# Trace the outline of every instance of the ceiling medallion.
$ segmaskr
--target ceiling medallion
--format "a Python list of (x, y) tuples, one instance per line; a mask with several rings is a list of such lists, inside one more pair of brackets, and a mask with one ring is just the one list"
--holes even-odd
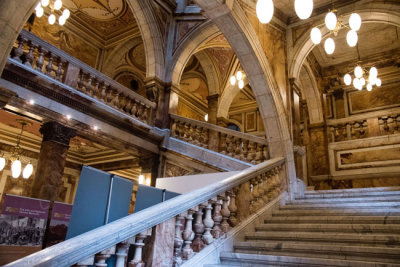
[(38, 4), (35, 9), (35, 13), (37, 17), (41, 18), (44, 14), (44, 8), (48, 8), (50, 10), (50, 14), (48, 17), (48, 22), (51, 26), (52, 25), (56, 22), (56, 15), (54, 14), (62, 14), (58, 17), (58, 21), (59, 25), (64, 25), (66, 21), (69, 17), (71, 12), (67, 9), (63, 9), (65, 10), (61, 11), (63, 5), (61, 0), (41, 0)]

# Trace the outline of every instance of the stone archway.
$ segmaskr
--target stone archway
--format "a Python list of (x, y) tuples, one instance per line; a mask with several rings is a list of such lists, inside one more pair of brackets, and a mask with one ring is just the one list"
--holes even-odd
[(154, 78), (156, 77), (160, 79), (164, 78), (165, 66), (165, 60), (162, 35), (157, 24), (157, 21), (149, 0), (126, 0), (130, 7), (137, 23), (139, 27), (144, 44), (146, 57), (146, 78)]
[(39, 0), (28, 0), (24, 1), (6, 0), (2, 0), (0, 3), (0, 45), (1, 49), (0, 54), (0, 72), (1, 74), (6, 63), (14, 42), (18, 36), (24, 25), (27, 20), (32, 13)]
[(200, 51), (194, 55), (196, 57), (204, 71), (207, 79), (207, 83), (209, 94), (210, 95), (219, 94), (219, 82), (217, 74), (217, 71), (214, 65), (208, 55), (204, 51)]

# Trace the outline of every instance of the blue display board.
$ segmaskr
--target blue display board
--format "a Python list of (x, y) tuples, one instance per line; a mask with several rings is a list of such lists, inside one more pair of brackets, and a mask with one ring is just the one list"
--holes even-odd
[(136, 195), (136, 199), (134, 212), (137, 212), (152, 206), (168, 200), (179, 195), (181, 195), (180, 194), (162, 189), (148, 186), (144, 185), (138, 185), (138, 190)]
[(67, 234), (66, 239), (74, 237), (78, 235), (94, 229), (110, 222), (128, 215), (129, 208), (133, 185), (133, 181), (121, 178), (85, 165), (82, 169), (73, 207)]

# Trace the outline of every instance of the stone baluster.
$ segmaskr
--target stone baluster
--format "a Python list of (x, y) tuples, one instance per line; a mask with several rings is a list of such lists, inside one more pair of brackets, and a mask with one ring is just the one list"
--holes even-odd
[(234, 136), (234, 141), (233, 139), (235, 149), (234, 152), (234, 158), (239, 159), (240, 159), (241, 155), (241, 138), (235, 137)]
[(201, 134), (202, 138), (201, 146), (205, 148), (208, 148), (209, 136), (209, 130), (206, 128), (202, 128)]
[(56, 73), (55, 79), (59, 81), (61, 81), (61, 75), (63, 74), (62, 70), (63, 64), (64, 66), (64, 61), (60, 58), (58, 58), (58, 64), (57, 69), (55, 73)]
[(258, 184), (256, 179), (254, 178), (250, 180), (251, 186), (251, 191), (250, 208), (250, 214), (252, 214), (256, 212), (258, 208), (257, 205), (258, 196), (257, 185)]
[(211, 230), (214, 224), (214, 222), (211, 215), (212, 211), (212, 206), (211, 201), (209, 201), (206, 206), (205, 209), (206, 210), (204, 220), (203, 218), (203, 223), (205, 227), (205, 231), (203, 235), (203, 241), (208, 245), (212, 243), (214, 241), (213, 236), (211, 233)]
[(197, 146), (201, 145), (200, 144), (200, 136), (201, 132), (200, 130), (200, 126), (196, 126), (195, 124), (193, 131), (193, 144)]
[(22, 62), (21, 57), (23, 54), (23, 50), (22, 48), (24, 44), (25, 40), (20, 36), (17, 38), (18, 44), (18, 46), (13, 48), (14, 52), (14, 56), (13, 59), (17, 61)]
[(86, 88), (86, 93), (87, 95), (92, 96), (92, 80), (94, 77), (90, 74), (88, 74), (88, 77), (85, 88)]
[(93, 97), (96, 99), (100, 98), (99, 97), (99, 85), (100, 83), (98, 79), (96, 79), (94, 84), (95, 84), (93, 88)]
[(230, 227), (229, 226), (228, 220), (230, 215), (230, 211), (228, 207), (229, 199), (228, 192), (225, 194), (221, 195), (222, 201), (222, 207), (221, 212), (222, 218), (221, 229), (225, 237), (226, 237), (226, 233), (228, 232)]
[(222, 200), (221, 196), (217, 196), (217, 198), (214, 202), (214, 211), (213, 218), (212, 218), (214, 222), (214, 227), (213, 227), (211, 232), (215, 240), (221, 237), (222, 236), (222, 232), (220, 224), (221, 224), (222, 220), (221, 210)]
[(174, 253), (173, 260), (174, 266), (180, 266), (182, 263), (182, 244), (183, 246), (182, 231), (181, 229), (182, 225), (182, 220), (184, 220), (184, 214), (180, 214), (176, 217), (175, 226), (174, 246)]
[(147, 122), (148, 116), (148, 115), (150, 108), (148, 105), (143, 104), (143, 109), (142, 116), (141, 118), (143, 122)]
[(249, 151), (248, 152), (247, 158), (247, 162), (251, 163), (254, 162), (255, 156), (255, 146), (254, 142), (250, 141), (248, 147)]
[(264, 192), (264, 187), (262, 174), (257, 177), (258, 183), (257, 188), (258, 192), (258, 196), (257, 205), (258, 209), (262, 208), (264, 204), (264, 198), (263, 200)]
[(267, 145), (263, 145), (263, 161), (265, 161), (269, 159), (268, 147)]
[(131, 115), (135, 117), (136, 117), (136, 116), (138, 109), (138, 102), (134, 99), (132, 99), (132, 107), (130, 111)]
[(53, 64), (54, 56), (50, 51), (48, 54), (49, 59), (48, 63), (46, 67), (46, 74), (47, 76), (51, 76), (51, 72), (53, 68)]
[(262, 151), (262, 147), (261, 147), (262, 145), (258, 143), (257, 142), (256, 147), (255, 160), (256, 164), (258, 164), (264, 161), (261, 159), (263, 158)]
[(95, 262), (94, 266), (99, 267), (107, 267), (107, 265), (106, 261), (111, 255), (115, 254), (115, 246), (112, 247), (107, 249), (101, 252), (95, 256)]
[(39, 46), (38, 50), (39, 56), (36, 62), (36, 70), (42, 73), (42, 69), (44, 62), (44, 58), (45, 50), (41, 47)]
[(145, 263), (142, 258), (143, 256), (143, 250), (144, 244), (145, 246), (144, 240), (147, 236), (147, 231), (137, 234), (136, 239), (134, 244), (135, 248), (134, 257), (129, 263), (129, 267), (145, 267)]
[(184, 140), (185, 132), (184, 123), (180, 121), (177, 121), (178, 137), (180, 140)]
[(249, 141), (245, 139), (243, 139), (242, 144), (242, 148), (240, 158), (240, 160), (245, 161), (247, 160), (248, 148)]
[(101, 88), (100, 96), (100, 100), (103, 102), (106, 102), (107, 92), (108, 84), (107, 84), (103, 82)]
[(228, 207), (230, 212), (229, 221), (230, 225), (233, 227), (234, 227), (238, 224), (237, 215), (237, 209), (238, 209), (236, 205), (236, 195), (238, 190), (237, 188), (233, 188), (228, 192), (230, 199), (229, 205)]
[(113, 104), (113, 102), (115, 95), (113, 88), (110, 86), (109, 85), (105, 99), (105, 103), (112, 106)]
[(23, 64), (27, 65), (27, 66), (32, 68), (33, 61), (34, 59), (33, 52), (35, 48), (35, 45), (31, 42), (29, 40), (28, 44), (29, 48), (29, 51), (26, 56), (26, 62)]
[(183, 232), (184, 247), (183, 247), (182, 251), (183, 259), (187, 260), (191, 258), (193, 255), (193, 250), (191, 246), (194, 234), (192, 229), (193, 225), (192, 226), (193, 218), (193, 214), (195, 211), (195, 209), (191, 209), (187, 211), (187, 213), (185, 223), (185, 228)]
[(118, 108), (120, 111), (125, 113), (125, 108), (127, 100), (127, 96), (125, 96), (122, 92), (119, 96), (119, 104)]
[(227, 155), (231, 157), (233, 157), (234, 149), (234, 143), (233, 136), (227, 135), (226, 141), (227, 145)]
[(115, 267), (125, 267), (125, 263), (128, 255), (129, 243), (128, 241), (123, 241), (117, 245), (116, 258), (116, 260)]
[(203, 209), (206, 207), (207, 203), (203, 204), (205, 203), (199, 205), (198, 209), (196, 210), (196, 214), (194, 226), (193, 228), (195, 233), (195, 238), (192, 244), (192, 248), (194, 252), (198, 252), (202, 250), (205, 246), (205, 244), (202, 238), (202, 236), (205, 230), (205, 227), (203, 221)]
[(142, 121), (143, 121), (143, 119), (145, 111), (145, 105), (139, 102), (138, 105), (138, 109), (137, 118)]
[(227, 134), (223, 133), (221, 133), (220, 138), (219, 152), (222, 154), (226, 155), (227, 153), (227, 144), (226, 142)]
[(269, 190), (268, 179), (269, 181), (268, 174), (269, 173), (265, 173), (262, 175), (263, 181), (264, 192), (263, 197), (264, 204), (267, 204), (269, 201), (268, 194)]
[(116, 109), (119, 109), (119, 98), (120, 94), (117, 90), (113, 90), (113, 95), (111, 96), (113, 96), (110, 104), (111, 104), (112, 107)]
[(83, 71), (81, 70), (79, 75), (79, 79), (77, 83), (77, 86), (78, 90), (85, 93), (84, 84), (84, 79), (85, 75)]
[(189, 124), (187, 130), (187, 142), (192, 143), (193, 143), (193, 139), (194, 127), (193, 125)]
[(268, 192), (267, 196), (269, 200), (272, 200), (273, 198), (274, 189), (275, 177), (273, 173), (273, 171), (269, 171), (267, 174), (267, 180)]
[(190, 125), (188, 122), (184, 122), (183, 125), (184, 133), (183, 140), (187, 142), (189, 142), (190, 137), (189, 133)]
[(179, 135), (178, 128), (178, 124), (176, 120), (171, 118), (171, 136), (175, 138), (177, 138)]

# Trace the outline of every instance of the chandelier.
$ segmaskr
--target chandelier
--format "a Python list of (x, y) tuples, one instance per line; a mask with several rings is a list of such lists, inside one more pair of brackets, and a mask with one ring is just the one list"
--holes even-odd
[(352, 77), (349, 72), (345, 74), (343, 80), (344, 78), (344, 83), (349, 86), (349, 85), (353, 84), (353, 87), (359, 90), (362, 90), (365, 85), (367, 90), (367, 91), (371, 91), (374, 85), (375, 86), (380, 87), (382, 83), (380, 78), (378, 78), (378, 72), (376, 68), (372, 67), (368, 70), (367, 68), (363, 67), (362, 67), (358, 64), (354, 69), (354, 74), (355, 78), (352, 78)]
[[(256, 13), (258, 18), (261, 23), (265, 24), (270, 22), (273, 16), (274, 10), (274, 5), (272, 0), (258, 0), (256, 6)], [(295, 0), (294, 3), (295, 11), (298, 17), (303, 20), (308, 18), (311, 16), (313, 9), (313, 0)]]
[(62, 1), (60, 0), (41, 0), (38, 4), (35, 9), (37, 18), (38, 17), (42, 17), (44, 14), (44, 8), (48, 7), (50, 10), (50, 14), (48, 18), (48, 21), (50, 25), (52, 25), (56, 22), (56, 18), (55, 11), (58, 11), (62, 13), (60, 14), (62, 15), (58, 17), (58, 21), (59, 25), (64, 25), (66, 21), (69, 17), (71, 12), (67, 9), (65, 9), (61, 12), (62, 6)]
[[(339, 31), (344, 28), (348, 28), (343, 22), (343, 16), (337, 17), (337, 10), (333, 9), (328, 12), (325, 17), (325, 25), (330, 32), (329, 35), (337, 36)], [(360, 15), (356, 13), (352, 13), (349, 18), (349, 25), (350, 29), (347, 34), (346, 37), (347, 44), (351, 47), (356, 47), (358, 40), (358, 36), (357, 32), (360, 28), (362, 23)], [(320, 44), (322, 37), (321, 31), (318, 27), (314, 27), (310, 33), (310, 37), (313, 43), (316, 45)], [(325, 40), (324, 45), (325, 52), (329, 55), (333, 54), (335, 50), (335, 41), (330, 37)]]
[(244, 87), (244, 82), (243, 78), (244, 78), (243, 72), (239, 70), (240, 71), (237, 71), (236, 75), (232, 75), (230, 78), (230, 82), (233, 87), (236, 83), (236, 81), (238, 81), (238, 85), (239, 89), (243, 89)]
[(17, 120), (17, 122), (21, 124), (21, 131), (18, 137), (17, 143), (15, 147), (13, 149), (11, 154), (10, 155), (8, 160), (6, 159), (4, 151), (1, 155), (0, 158), (0, 171), (2, 171), (6, 165), (7, 161), (9, 160), (11, 162), (11, 173), (13, 178), (18, 178), (21, 174), (21, 170), (22, 172), (22, 178), (27, 179), (32, 175), (33, 171), (33, 166), (31, 162), (28, 162), (28, 163), (22, 171), (21, 155), (21, 150), (20, 143), (23, 132), (24, 127), (29, 124), (27, 123), (29, 122), (22, 120)]

